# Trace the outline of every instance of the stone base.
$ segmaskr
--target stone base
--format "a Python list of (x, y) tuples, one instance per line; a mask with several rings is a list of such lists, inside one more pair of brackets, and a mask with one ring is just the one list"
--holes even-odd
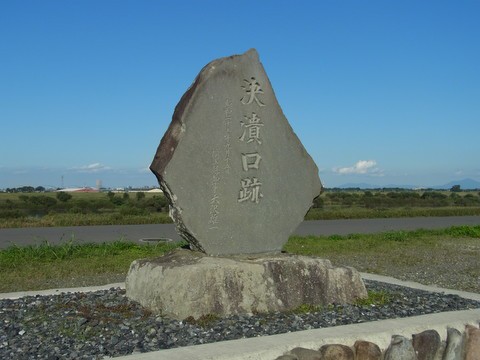
[(131, 265), (126, 280), (126, 296), (154, 312), (167, 315), (177, 319), (184, 319), (190, 316), (197, 318), (209, 314), (223, 316), (246, 313), (285, 311), (294, 309), (304, 304), (315, 305), (325, 305), (333, 303), (352, 303), (357, 299), (366, 297), (367, 293), (360, 275), (355, 269), (348, 267), (333, 267), (329, 260), (310, 257), (283, 254), (248, 256), (212, 257), (199, 252), (181, 249), (177, 249), (154, 260), (143, 259), (134, 261)]

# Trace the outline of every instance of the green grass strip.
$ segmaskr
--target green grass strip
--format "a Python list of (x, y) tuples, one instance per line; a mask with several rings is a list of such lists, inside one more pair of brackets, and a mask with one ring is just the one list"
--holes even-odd
[(2, 278), (0, 285), (0, 292), (25, 291), (51, 288), (93, 285), (99, 285), (123, 281), (132, 261), (142, 258), (152, 258), (160, 256), (169, 251), (186, 243), (154, 244), (142, 245), (131, 242), (120, 241), (98, 244), (80, 244), (72, 240), (59, 245), (53, 245), (46, 242), (36, 245), (24, 247), (12, 246), (0, 252), (0, 271)]
[(475, 216), (480, 215), (480, 207), (444, 207), (434, 208), (430, 207), (420, 208), (400, 207), (377, 209), (369, 209), (354, 206), (335, 209), (325, 209), (313, 208), (309, 210), (305, 217), (305, 220), (322, 220), (345, 219), (385, 218), (419, 217), (432, 217), (455, 216)]
[(454, 238), (480, 238), (480, 226), (468, 226), (455, 226), (444, 229), (435, 229), (431, 230), (421, 229), (413, 231), (391, 231), (373, 234), (358, 234), (302, 237), (298, 236), (292, 236), (284, 247), (284, 251), (290, 253), (313, 256), (323, 256), (330, 252), (361, 253), (374, 250), (381, 250), (385, 251), (394, 247), (398, 247), (401, 243), (420, 246), (432, 246), (432, 242), (438, 240), (443, 237)]

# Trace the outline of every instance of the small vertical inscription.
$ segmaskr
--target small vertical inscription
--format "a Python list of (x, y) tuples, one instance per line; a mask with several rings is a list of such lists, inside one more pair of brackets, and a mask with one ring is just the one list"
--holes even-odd
[(219, 221), (219, 214), (220, 198), (218, 189), (218, 185), (220, 180), (220, 172), (219, 168), (220, 156), (219, 151), (213, 148), (212, 153), (212, 164), (213, 162), (212, 171), (211, 185), (212, 189), (212, 196), (210, 200), (209, 217), (209, 229), (218, 229)]
[(232, 111), (233, 113), (232, 107), (232, 103), (233, 105), (232, 99), (228, 98), (225, 100), (224, 111), (224, 121), (225, 133), (224, 137), (225, 143), (224, 147), (225, 147), (224, 170), (226, 174), (230, 174), (230, 170), (231, 166), (230, 164), (231, 142), (231, 131)]

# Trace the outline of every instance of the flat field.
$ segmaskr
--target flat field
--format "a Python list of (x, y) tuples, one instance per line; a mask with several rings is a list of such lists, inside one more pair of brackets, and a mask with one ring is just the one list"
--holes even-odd
[[(143, 192), (133, 192), (117, 193), (109, 192), (87, 193), (68, 193), (47, 192), (43, 193), (0, 193), (0, 228), (52, 226), (113, 225), (167, 223), (171, 222), (168, 213), (168, 202), (162, 194)], [(480, 215), (480, 193), (476, 191), (457, 192), (428, 190), (410, 191), (397, 189), (372, 191), (357, 190), (353, 191), (341, 190), (327, 190), (315, 200), (312, 207), (305, 217), (306, 220), (378, 218), (399, 217)]]
[(51, 226), (114, 225), (169, 223), (172, 222), (168, 215), (168, 203), (163, 194), (157, 194), (139, 192), (123, 193), (104, 192), (92, 193), (67, 193), (47, 192), (45, 193), (0, 193), (0, 228), (36, 227)]

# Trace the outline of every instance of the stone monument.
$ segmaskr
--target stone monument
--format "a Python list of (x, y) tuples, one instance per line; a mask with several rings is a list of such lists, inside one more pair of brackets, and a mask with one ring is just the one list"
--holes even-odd
[(350, 268), (334, 268), (328, 260), (279, 254), (291, 234), (302, 221), (314, 198), (320, 194), (322, 188), (317, 167), (291, 128), (278, 103), (269, 80), (255, 50), (251, 49), (244, 54), (214, 60), (205, 66), (175, 108), (172, 121), (161, 141), (150, 168), (156, 176), (170, 204), (170, 213), (181, 236), (185, 238), (193, 251), (179, 250), (155, 260), (138, 260), (132, 263), (126, 282), (127, 296), (154, 311), (165, 313), (178, 318), (214, 313), (224, 315), (242, 312), (287, 310), (303, 304), (325, 304), (333, 302), (350, 302), (367, 294), (358, 272)]
[(277, 101), (271, 85), (256, 52), (252, 49), (242, 55), (218, 59), (206, 65), (177, 105), (170, 125), (159, 146), (151, 167), (171, 205), (171, 214), (181, 235), (186, 238), (194, 249), (213, 255), (274, 252), (280, 251), (290, 235), (303, 220), (315, 197), (320, 194), (321, 186), (317, 167), (292, 130)]

